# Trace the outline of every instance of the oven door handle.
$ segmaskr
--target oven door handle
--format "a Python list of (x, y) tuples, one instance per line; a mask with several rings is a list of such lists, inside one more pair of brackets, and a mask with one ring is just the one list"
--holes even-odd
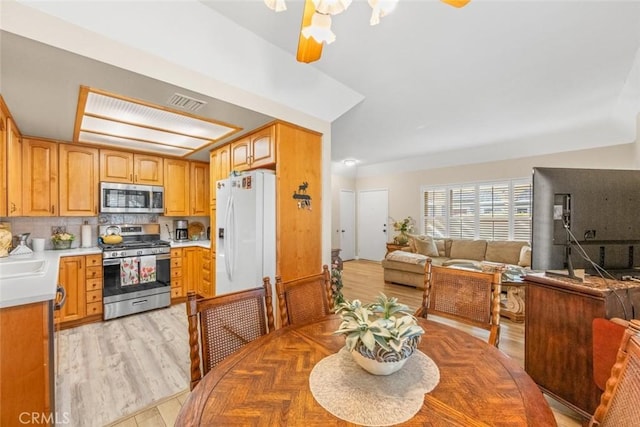
[(115, 258), (111, 259), (103, 259), (102, 265), (104, 266), (113, 265), (119, 265), (121, 260), (120, 258)]

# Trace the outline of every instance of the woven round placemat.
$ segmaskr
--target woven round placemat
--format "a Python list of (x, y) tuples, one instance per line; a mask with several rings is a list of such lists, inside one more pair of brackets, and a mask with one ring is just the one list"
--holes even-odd
[(422, 407), (425, 394), (434, 389), (439, 382), (440, 376), (439, 370), (434, 361), (418, 350), (408, 359), (402, 369), (388, 376), (377, 376), (369, 373), (356, 364), (351, 354), (343, 347), (339, 352), (323, 359), (314, 366), (309, 379), (310, 389), (317, 402), (334, 416), (346, 421), (367, 426), (386, 426), (404, 422), (412, 418)]

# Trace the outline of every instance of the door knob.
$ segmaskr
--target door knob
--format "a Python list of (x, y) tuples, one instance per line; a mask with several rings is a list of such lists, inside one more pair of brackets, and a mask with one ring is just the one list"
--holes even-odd
[(343, 233), (346, 231), (344, 229), (340, 231)]

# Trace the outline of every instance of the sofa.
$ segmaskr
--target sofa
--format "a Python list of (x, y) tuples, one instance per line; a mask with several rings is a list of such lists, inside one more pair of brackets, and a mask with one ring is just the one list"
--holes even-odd
[(490, 263), (505, 264), (512, 271), (521, 271), (531, 266), (531, 249), (529, 243), (525, 241), (495, 241), (446, 238), (439, 239), (428, 236), (414, 236), (410, 237), (409, 246), (404, 249), (390, 252), (381, 263), (384, 271), (384, 282), (389, 283), (395, 283), (424, 289), (424, 266), (427, 258), (431, 258), (432, 265), (449, 266), (459, 266), (480, 269), (483, 263)]

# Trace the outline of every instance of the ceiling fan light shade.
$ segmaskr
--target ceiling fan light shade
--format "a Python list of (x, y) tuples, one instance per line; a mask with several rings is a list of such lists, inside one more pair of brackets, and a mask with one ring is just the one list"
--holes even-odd
[(316, 11), (322, 14), (336, 15), (344, 11), (349, 7), (353, 0), (312, 0), (315, 6)]
[(336, 38), (334, 33), (331, 30), (331, 19), (330, 15), (322, 14), (317, 12), (313, 14), (311, 21), (311, 25), (303, 28), (301, 32), (304, 37), (308, 39), (310, 37), (320, 43), (332, 44)]
[(264, 0), (264, 3), (272, 10), (279, 12), (285, 11), (287, 9), (286, 6), (285, 0)]
[(444, 3), (450, 5), (454, 7), (461, 8), (467, 5), (470, 1), (471, 0), (440, 0)]
[(397, 4), (398, 0), (367, 0), (372, 9), (372, 14), (370, 20), (370, 25), (375, 25), (379, 24), (381, 18), (391, 13), (395, 8)]

